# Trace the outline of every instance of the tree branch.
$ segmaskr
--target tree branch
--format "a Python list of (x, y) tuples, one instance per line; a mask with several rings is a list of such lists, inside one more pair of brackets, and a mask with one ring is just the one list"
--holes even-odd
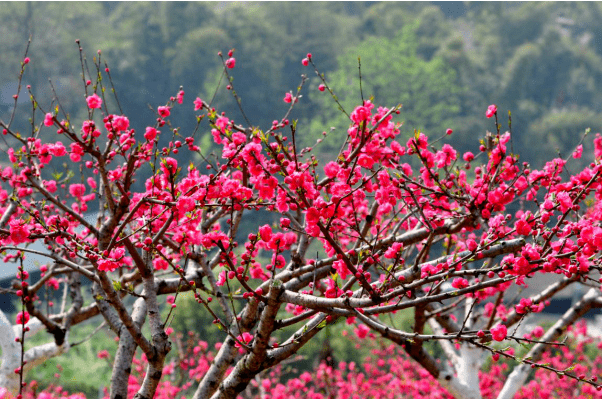
[[(599, 290), (591, 288), (583, 297), (580, 301), (575, 304), (552, 326), (548, 330), (540, 341), (550, 342), (555, 341), (563, 334), (567, 327), (593, 308), (601, 308), (601, 294)], [(517, 391), (525, 382), (531, 370), (531, 365), (524, 363), (517, 365), (507, 379), (502, 389), (496, 399), (512, 399)], [(524, 359), (529, 359), (533, 362), (537, 362), (541, 357), (547, 347), (544, 343), (539, 343), (534, 345), (524, 357)]]

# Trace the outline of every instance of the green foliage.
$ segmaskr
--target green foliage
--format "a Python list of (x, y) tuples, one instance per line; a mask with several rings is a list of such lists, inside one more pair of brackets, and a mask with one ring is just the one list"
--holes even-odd
[[(550, 131), (534, 130), (544, 126), (534, 121), (555, 113), (582, 112), (587, 109), (597, 113), (601, 108), (601, 4), (571, 3), (546, 3), (469, 3), (466, 15), (455, 21), (461, 36), (456, 39), (458, 49), (462, 37), (463, 51), (455, 51), (450, 46), (452, 39), (437, 53), (451, 62), (458, 74), (460, 84), (464, 88), (459, 122), (464, 127), (460, 135), (465, 139), (476, 136), (476, 130), (484, 132), (484, 123), (476, 121), (471, 115), (482, 115), (487, 104), (496, 103), (501, 114), (512, 111), (514, 140), (520, 144), (514, 149), (526, 160), (535, 165), (542, 165), (550, 152), (525, 151), (524, 148), (537, 148), (552, 140)], [(582, 136), (578, 134), (563, 144), (562, 153), (570, 153)], [(589, 126), (595, 131), (600, 131), (600, 115), (597, 122), (590, 117)], [(503, 128), (506, 128), (506, 120), (502, 119)]]
[[(106, 350), (113, 356), (117, 347), (113, 339), (114, 334), (106, 326), (91, 338), (81, 344), (71, 348), (67, 353), (55, 358), (49, 359), (32, 369), (27, 376), (29, 380), (38, 380), (40, 390), (57, 381), (56, 374), (61, 374), (61, 385), (67, 392), (83, 392), (88, 398), (98, 397), (100, 388), (107, 386), (111, 376), (111, 366), (107, 359), (97, 359), (97, 353), (102, 350)], [(89, 323), (70, 332), (69, 340), (73, 343), (81, 341), (94, 331), (96, 323)], [(26, 341), (26, 350), (31, 346), (37, 345), (48, 342), (53, 338), (41, 333)]]
[[(559, 154), (564, 158), (570, 156), (588, 128), (593, 128), (597, 131), (601, 131), (601, 113), (596, 112), (589, 109), (582, 108), (575, 110), (566, 110), (547, 114), (530, 124), (529, 131), (532, 137), (524, 137), (524, 145), (527, 146), (535, 142), (539, 143), (539, 158), (544, 159), (551, 159)], [(584, 141), (585, 153), (593, 150), (592, 143), (593, 135), (590, 134), (588, 139)], [(583, 165), (590, 163), (589, 157), (585, 155), (583, 160), (581, 161)], [(577, 168), (575, 163), (571, 166)]]
[[(418, 45), (414, 31), (415, 25), (407, 25), (394, 39), (371, 37), (358, 46), (349, 50), (338, 57), (339, 65), (337, 71), (327, 76), (327, 80), (346, 111), (350, 114), (355, 106), (362, 104), (360, 96), (360, 84), (358, 58), (360, 58), (362, 91), (365, 101), (374, 97), (374, 103), (390, 107), (402, 103), (401, 115), (404, 121), (403, 131), (409, 136), (416, 129), (437, 135), (452, 127), (452, 117), (458, 113), (458, 95), (462, 90), (456, 83), (456, 73), (441, 57), (436, 56), (427, 61), (417, 54)], [(339, 135), (346, 131), (350, 120), (336, 108), (338, 107), (326, 93), (312, 93), (311, 99), (320, 104), (321, 115), (312, 119), (311, 130), (315, 133), (335, 126)], [(327, 141), (325, 152), (335, 150), (331, 143), (340, 141), (333, 138)], [(307, 145), (312, 144), (308, 141), (303, 141)], [(316, 138), (314, 134), (307, 137)]]
[[(237, 67), (230, 71), (242, 106), (252, 125), (265, 129), (289, 109), (282, 99), (285, 92), (297, 88), (302, 72), (312, 78), (291, 118), (311, 122), (309, 130), (299, 133), (303, 145), (312, 145), (332, 126), (337, 128), (333, 135), (343, 134), (348, 122), (325, 93), (316, 91), (318, 81), (310, 68), (302, 68), (299, 60), (312, 51), (313, 58), (349, 112), (360, 103), (357, 57), (361, 56), (364, 99), (374, 96), (377, 104), (392, 106), (402, 102), (403, 134), (410, 135), (416, 127), (436, 135), (451, 127), (458, 150), (474, 150), (477, 141), (491, 125), (481, 116), (488, 105), (496, 102), (502, 113), (512, 110), (515, 141), (529, 147), (538, 145), (547, 132), (531, 130), (543, 125), (537, 121), (551, 113), (598, 112), (601, 106), (601, 3), (574, 2), (552, 3), (470, 3), (438, 4), (406, 2), (390, 3), (146, 3), (6, 3), (0, 10), (0, 70), (0, 118), (10, 113), (20, 60), (30, 32), (33, 36), (25, 84), (31, 84), (41, 106), (47, 109), (51, 92), (45, 89), (48, 77), (52, 79), (61, 99), (61, 107), (75, 118), (86, 115), (82, 98), (69, 95), (82, 84), (74, 39), (79, 38), (89, 58), (100, 48), (109, 64), (120, 101), (137, 132), (154, 123), (156, 116), (148, 107), (161, 105), (183, 85), (187, 102), (197, 96), (210, 101), (223, 68), (216, 52), (236, 48)], [(240, 114), (223, 80), (213, 105), (233, 116)], [(177, 106), (172, 114), (185, 135), (195, 127), (195, 119), (178, 118), (180, 110)], [(545, 160), (538, 152), (517, 150), (525, 159), (537, 165)], [(339, 151), (328, 137), (319, 148), (322, 153)], [(577, 142), (562, 139), (562, 152), (568, 153)], [(207, 138), (201, 144), (205, 155), (211, 152), (212, 142)], [(589, 124), (593, 131), (600, 130), (600, 123)]]

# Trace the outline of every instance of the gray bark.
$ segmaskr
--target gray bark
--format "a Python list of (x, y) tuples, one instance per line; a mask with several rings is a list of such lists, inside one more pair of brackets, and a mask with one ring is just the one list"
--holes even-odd
[[(119, 339), (119, 345), (114, 360), (111, 378), (110, 399), (127, 399), (128, 383), (132, 362), (137, 346), (133, 338), (126, 328), (122, 324)], [(135, 302), (133, 307), (132, 316), (134, 323), (141, 327), (144, 323), (146, 312), (146, 304), (143, 298), (139, 298)]]

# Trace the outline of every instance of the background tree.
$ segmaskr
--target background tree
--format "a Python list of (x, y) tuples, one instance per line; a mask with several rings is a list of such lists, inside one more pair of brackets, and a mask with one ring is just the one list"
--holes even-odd
[[(408, 51), (391, 39), (412, 35), (416, 62), (430, 63), (435, 58), (456, 72), (454, 78), (447, 77), (442, 92), (452, 87), (462, 88), (455, 96), (455, 109), (450, 109), (447, 117), (462, 151), (467, 151), (486, 126), (480, 116), (487, 105), (494, 102), (504, 111), (513, 110), (514, 147), (539, 147), (548, 133), (542, 124), (533, 122), (552, 114), (574, 112), (594, 115), (588, 127), (595, 131), (601, 131), (601, 8), (599, 3), (521, 3), (489, 4), (454, 2), (413, 3), (269, 4), (199, 4), (143, 3), (133, 5), (94, 2), (69, 6), (61, 3), (9, 5), (0, 10), (0, 32), (2, 36), (0, 65), (5, 72), (0, 78), (0, 112), (5, 120), (10, 113), (18, 72), (10, 61), (22, 57), (20, 45), (33, 33), (33, 50), (48, 62), (31, 67), (27, 83), (40, 87), (39, 100), (50, 101), (54, 93), (43, 85), (50, 78), (59, 94), (73, 89), (77, 82), (73, 77), (77, 70), (71, 62), (77, 55), (72, 43), (77, 37), (91, 49), (102, 48), (108, 58), (114, 61), (113, 78), (122, 95), (122, 106), (134, 124), (150, 116), (149, 105), (156, 107), (180, 85), (187, 88), (187, 94), (211, 100), (222, 70), (216, 64), (217, 49), (234, 47), (240, 55), (238, 69), (234, 73), (241, 100), (253, 125), (268, 129), (274, 117), (267, 109), (287, 110), (282, 102), (283, 91), (294, 90), (299, 82), (299, 57), (290, 55), (290, 48), (312, 50), (315, 57), (322, 60), (321, 71), (330, 79), (337, 71), (358, 89), (356, 62), (360, 50), (370, 52), (364, 44), (375, 40), (389, 47), (388, 58), (398, 59), (397, 51)], [(322, 121), (322, 99), (312, 99), (315, 106), (295, 109), (291, 117), (328, 128), (333, 125)], [(557, 154), (555, 145), (521, 155), (524, 160), (539, 167)], [(396, 98), (403, 90), (393, 90), (392, 97), (380, 97), (383, 103), (404, 103), (404, 112), (425, 107), (411, 98)], [(65, 97), (63, 106), (75, 117), (83, 118), (87, 110), (79, 103)], [(238, 111), (236, 104), (218, 96), (212, 104), (231, 115)], [(432, 73), (415, 75), (417, 87), (434, 87)], [(565, 158), (573, 152), (573, 140), (558, 149)], [(322, 128), (307, 134), (309, 144), (321, 138)], [(578, 142), (585, 131), (577, 128), (571, 134)], [(183, 121), (182, 128), (194, 129), (194, 121)], [(394, 75), (405, 73), (392, 62), (391, 68)], [(343, 99), (347, 87), (333, 87)], [(366, 86), (366, 97), (388, 94), (373, 92)], [(587, 152), (593, 151), (590, 138), (584, 144)], [(367, 68), (371, 61), (363, 56)], [(267, 104), (265, 109), (255, 104)], [(352, 76), (345, 72), (354, 69)]]
[[(340, 56), (338, 72), (328, 75), (331, 88), (335, 93), (340, 104), (336, 104), (332, 98), (314, 90), (311, 97), (318, 103), (316, 108), (322, 110), (323, 117), (312, 116), (311, 131), (328, 131), (333, 127), (340, 132), (348, 129), (349, 117), (338, 109), (340, 105), (347, 109), (353, 109), (355, 103), (362, 102), (360, 87), (365, 98), (392, 99), (402, 104), (401, 114), (404, 122), (403, 131), (411, 133), (415, 130), (425, 131), (429, 133), (443, 133), (449, 128), (454, 128), (453, 118), (459, 111), (459, 96), (461, 89), (456, 83), (456, 72), (439, 57), (435, 57), (426, 62), (418, 53), (420, 45), (415, 33), (416, 25), (406, 25), (399, 35), (391, 39), (381, 38), (371, 38)], [(325, 147), (321, 147), (321, 159), (339, 149), (339, 145), (336, 134)], [(313, 144), (308, 136), (304, 144)]]

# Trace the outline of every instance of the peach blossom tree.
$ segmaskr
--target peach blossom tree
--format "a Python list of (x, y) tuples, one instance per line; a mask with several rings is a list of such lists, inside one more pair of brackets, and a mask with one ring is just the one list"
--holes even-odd
[[(14, 267), (17, 278), (12, 290), (22, 304), (15, 320), (0, 317), (2, 360), (0, 380), (6, 395), (27, 396), (26, 372), (31, 366), (70, 350), (69, 332), (90, 318), (106, 323), (118, 339), (118, 350), (110, 355), (113, 369), (107, 395), (111, 398), (174, 397), (182, 388), (169, 383), (174, 365), (169, 359), (173, 339), (166, 333), (170, 319), (160, 316), (168, 297), (189, 291), (210, 316), (223, 343), (210, 355), (199, 345), (186, 357), (192, 398), (233, 398), (256, 386), (266, 398), (279, 379), (260, 378), (291, 358), (323, 329), (345, 318), (358, 338), (377, 345), (378, 355), (396, 364), (398, 372), (438, 386), (432, 397), (479, 398), (484, 397), (511, 398), (525, 386), (533, 369), (537, 369), (536, 378), (560, 377), (599, 397), (600, 381), (586, 370), (586, 358), (567, 363), (552, 361), (551, 349), (573, 350), (581, 343), (565, 339), (567, 330), (593, 308), (601, 308), (601, 138), (596, 137), (593, 162), (573, 174), (567, 166), (571, 159), (554, 158), (541, 168), (532, 168), (509, 150), (510, 132), (502, 132), (496, 105), (484, 106), (493, 130), (474, 153), (459, 154), (451, 145), (402, 128), (403, 106), (378, 106), (366, 100), (349, 113), (350, 126), (341, 136), (341, 150), (329, 159), (315, 159), (312, 147), (301, 148), (296, 137), (303, 128), (289, 118), (309, 80), (303, 74), (300, 86), (283, 97), (288, 110), (269, 127), (246, 126), (213, 108), (207, 100), (186, 101), (182, 87), (167, 102), (154, 108), (156, 115), (146, 126), (132, 126), (120, 109), (108, 67), (97, 53), (91, 71), (80, 47), (82, 71), (82, 98), (88, 111), (86, 120), (74, 121), (61, 106), (59, 97), (50, 104), (38, 104), (34, 88), (27, 87), (32, 105), (27, 129), (14, 127), (21, 114), (16, 103), (9, 119), (0, 121), (7, 155), (0, 193), (0, 244), (7, 267)], [(564, 287), (585, 286), (585, 294), (547, 330), (538, 327), (523, 335), (517, 329), (529, 314), (541, 312)], [(315, 395), (323, 395), (337, 378), (359, 378), (353, 367), (337, 371), (325, 365), (290, 382), (289, 388), (315, 380)], [(62, 286), (65, 293), (59, 311), (48, 311), (38, 293), (46, 285)], [(189, 109), (198, 126), (191, 132), (181, 130), (171, 115), (175, 107)], [(47, 258), (40, 278), (34, 280), (24, 268), (24, 260), (33, 254)], [(309, 53), (299, 68), (313, 68), (321, 82), (316, 89), (338, 100)], [(228, 89), (240, 105), (230, 73), (237, 65), (232, 51), (223, 60)], [(29, 335), (44, 328), (50, 339), (47, 344), (24, 350)], [(389, 315), (411, 310), (414, 322), (410, 329), (400, 328)], [(526, 296), (521, 291), (543, 276), (552, 276), (555, 282)], [(197, 145), (204, 133), (211, 134), (216, 157)], [(506, 374), (496, 364), (483, 373), (484, 362), (508, 358)], [(60, 175), (49, 171), (62, 162), (69, 162), (71, 173)], [(505, 346), (513, 342), (527, 349), (521, 357)], [(379, 380), (379, 364), (361, 378)], [(83, 293), (82, 280), (90, 282), (92, 296)], [(32, 61), (25, 56), (18, 82)], [(438, 356), (426, 346), (433, 341), (441, 348)], [(572, 158), (587, 157), (578, 146)], [(275, 332), (285, 332), (288, 337), (277, 341)], [(494, 385), (495, 396), (484, 393)]]

